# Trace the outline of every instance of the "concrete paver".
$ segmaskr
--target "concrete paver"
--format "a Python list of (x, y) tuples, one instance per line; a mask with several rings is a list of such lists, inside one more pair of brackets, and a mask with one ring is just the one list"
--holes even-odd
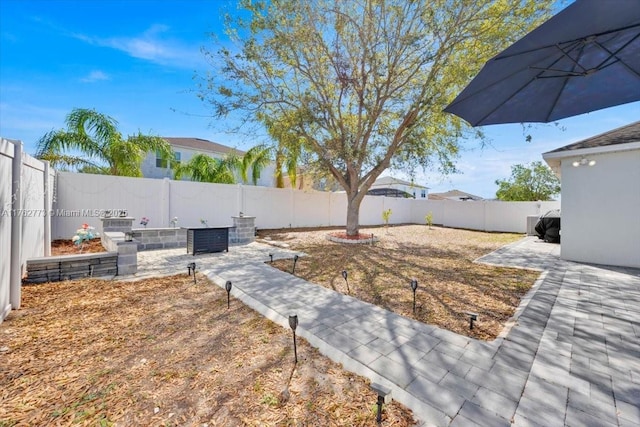
[(345, 368), (392, 389), (392, 397), (413, 410), (421, 425), (446, 426), (519, 426), (638, 425), (640, 420), (640, 270), (587, 265), (559, 260), (559, 246), (528, 237), (480, 258), (477, 263), (541, 270), (541, 277), (526, 296), (501, 336), (492, 342), (482, 342), (403, 317), (267, 266), (270, 252), (277, 259), (289, 259), (302, 253), (257, 243), (241, 246), (231, 246), (228, 253), (190, 255), (183, 249), (148, 251), (138, 253), (138, 273), (129, 280), (185, 272), (187, 263), (196, 262), (198, 270), (223, 288), (227, 279), (233, 282), (232, 295), (275, 322), (288, 328), (288, 315), (297, 314), (299, 318), (298, 335)]

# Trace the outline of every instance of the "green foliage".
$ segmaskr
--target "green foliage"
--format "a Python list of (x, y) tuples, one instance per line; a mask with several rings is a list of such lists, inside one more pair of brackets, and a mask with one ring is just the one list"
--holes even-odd
[(278, 400), (274, 395), (270, 393), (265, 393), (267, 394), (264, 394), (261, 400), (261, 403), (266, 405), (275, 407), (278, 406)]
[[(505, 0), (354, 0), (339, 2), (332, 0), (301, 1), (297, 0), (272, 0), (268, 2), (240, 0), (238, 16), (227, 16), (229, 41), (216, 52), (207, 52), (212, 62), (220, 67), (201, 84), (200, 98), (211, 103), (217, 117), (238, 114), (241, 123), (253, 121), (264, 125), (279, 145), (279, 152), (306, 156), (305, 162), (330, 173), (347, 193), (347, 233), (352, 236), (358, 232), (359, 207), (367, 191), (382, 172), (391, 167), (412, 171), (417, 167), (438, 169), (443, 173), (455, 172), (455, 163), (464, 137), (473, 132), (457, 117), (442, 111), (480, 69), (484, 62), (548, 17), (553, 0), (523, 0), (516, 2)], [(283, 164), (283, 157), (276, 156), (276, 163)]]
[(235, 183), (234, 169), (236, 169), (237, 159), (233, 157), (225, 159), (217, 159), (201, 153), (194, 155), (187, 163), (181, 163), (176, 166), (174, 171), (175, 175), (175, 179), (180, 179), (184, 176), (190, 177), (192, 181), (215, 183), (222, 183), (231, 184)]
[(111, 117), (90, 109), (77, 108), (71, 111), (66, 120), (67, 130), (51, 131), (39, 139), (36, 157), (42, 160), (48, 160), (54, 168), (62, 170), (75, 170), (79, 172), (101, 174), (138, 177), (142, 176), (141, 164), (148, 152), (159, 152), (164, 159), (173, 159), (173, 152), (169, 143), (160, 137), (140, 134), (130, 135), (125, 139), (117, 129), (117, 121)]
[(431, 229), (433, 222), (433, 216), (432, 212), (428, 212), (428, 213), (425, 217), (425, 221), (429, 228), (430, 229)]
[(390, 208), (386, 210), (385, 209), (382, 213), (382, 216), (383, 220), (388, 227), (388, 225), (389, 221), (392, 214), (392, 210)]
[(499, 188), (496, 193), (496, 197), (501, 200), (508, 201), (542, 201), (551, 200), (552, 196), (560, 193), (561, 189), (560, 181), (550, 168), (545, 165), (541, 161), (532, 162), (529, 166), (518, 164), (511, 166), (511, 177), (507, 180), (495, 180)]
[(203, 182), (232, 184), (236, 183), (236, 175), (237, 173), (244, 182), (249, 182), (249, 172), (251, 175), (251, 182), (256, 185), (261, 173), (262, 169), (269, 164), (271, 160), (270, 155), (272, 149), (264, 145), (259, 145), (252, 148), (241, 157), (231, 153), (222, 159), (212, 157), (208, 155), (200, 153), (193, 156), (188, 162), (179, 164), (174, 167), (174, 175), (175, 179), (180, 179), (183, 177), (188, 177), (193, 181)]
[(271, 148), (265, 145), (257, 145), (247, 151), (240, 161), (240, 167), (241, 177), (244, 182), (248, 182), (249, 180), (248, 176), (251, 171), (251, 178), (253, 185), (257, 185), (257, 181), (260, 179), (261, 172), (271, 161)]

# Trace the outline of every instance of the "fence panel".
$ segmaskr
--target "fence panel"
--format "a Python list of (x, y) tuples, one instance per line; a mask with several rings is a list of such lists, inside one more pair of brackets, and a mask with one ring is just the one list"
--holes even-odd
[(293, 191), (293, 218), (292, 222), (298, 227), (311, 227), (328, 226), (330, 223), (330, 197), (329, 193), (323, 192)]
[(21, 251), (21, 260), (25, 260), (30, 258), (41, 257), (45, 255), (45, 231), (44, 222), (46, 219), (47, 207), (45, 197), (45, 166), (41, 161), (37, 160), (30, 156), (23, 154), (22, 181), (22, 189), (21, 193), (22, 201), (22, 207), (24, 214), (19, 217), (22, 222)]
[(432, 224), (444, 224), (444, 201), (440, 200), (416, 199), (411, 204), (411, 218), (410, 222), (418, 224), (426, 224), (426, 217), (430, 212), (432, 216)]
[(11, 231), (13, 218), (11, 214), (12, 204), (12, 166), (14, 154), (14, 145), (4, 139), (0, 139), (0, 207), (1, 211), (0, 216), (0, 323), (10, 311), (10, 286), (11, 250)]
[(162, 227), (168, 225), (162, 220), (169, 215), (164, 211), (167, 201), (163, 199), (163, 180), (158, 179), (136, 178), (63, 172), (59, 172), (57, 180), (57, 194), (52, 221), (52, 239), (71, 239), (78, 228), (84, 223), (94, 227), (101, 232), (102, 223), (99, 218), (108, 210), (115, 212), (125, 210), (129, 216), (136, 218), (135, 226), (141, 217), (149, 218), (149, 227)]
[(293, 190), (289, 189), (280, 189), (268, 187), (242, 186), (242, 206), (244, 214), (256, 217), (256, 227), (263, 229), (271, 229), (295, 226), (293, 218)]
[(182, 181), (167, 181), (170, 185), (170, 197), (166, 221), (170, 221), (173, 217), (178, 217), (178, 226), (187, 227), (201, 227), (201, 219), (205, 220), (209, 226), (232, 226), (231, 216), (238, 215), (240, 211), (238, 196), (238, 185), (216, 184)]
[[(97, 227), (101, 225), (96, 214), (106, 209), (126, 209), (129, 215), (136, 218), (135, 226), (143, 216), (150, 218), (148, 227), (169, 227), (171, 218), (178, 217), (178, 226), (200, 226), (200, 218), (205, 219), (209, 225), (231, 225), (231, 216), (237, 216), (241, 210), (245, 215), (255, 216), (257, 228), (271, 228), (337, 226), (345, 226), (347, 205), (345, 192), (329, 193), (240, 185), (216, 184), (141, 178), (130, 178), (60, 172), (58, 177), (56, 209), (61, 213), (86, 213), (78, 216), (57, 215), (53, 219), (53, 238), (71, 238), (83, 221)], [(425, 216), (431, 211), (434, 223), (452, 227), (491, 231), (526, 232), (526, 217), (559, 208), (559, 202), (438, 201), (394, 198), (378, 196), (366, 196), (360, 207), (360, 225), (366, 226), (383, 224), (382, 211), (391, 208), (390, 224), (407, 223), (425, 224)]]
[(506, 203), (497, 202), (486, 202), (485, 207), (485, 231), (510, 232), (517, 232), (526, 233), (526, 220), (528, 215), (540, 215), (540, 203), (536, 202), (516, 202)]

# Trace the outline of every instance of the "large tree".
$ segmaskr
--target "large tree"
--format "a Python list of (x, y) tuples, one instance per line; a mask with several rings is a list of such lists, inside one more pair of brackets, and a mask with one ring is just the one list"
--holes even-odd
[(441, 111), (479, 70), (484, 62), (548, 17), (553, 0), (308, 0), (240, 0), (241, 12), (228, 19), (228, 34), (235, 45), (220, 45), (219, 51), (207, 52), (219, 67), (202, 86), (201, 97), (212, 103), (217, 117), (239, 112), (244, 120), (271, 118), (277, 121), (297, 138), (289, 138), (314, 155), (310, 160), (328, 171), (347, 192), (347, 235), (357, 235), (359, 227), (359, 207), (367, 191), (381, 173), (388, 168), (436, 167), (443, 173), (453, 172), (465, 127), (460, 119)]
[(501, 200), (508, 201), (543, 201), (550, 200), (555, 195), (560, 193), (561, 189), (560, 181), (550, 168), (539, 161), (535, 161), (528, 165), (516, 164), (511, 167), (511, 175), (510, 179), (504, 180), (495, 180), (499, 188), (496, 193), (496, 197)]
[(48, 160), (54, 168), (91, 173), (138, 177), (142, 176), (141, 165), (144, 158), (149, 152), (158, 153), (165, 159), (173, 159), (173, 152), (169, 142), (158, 136), (144, 135), (140, 133), (125, 138), (117, 129), (117, 121), (111, 117), (91, 109), (78, 108), (71, 111), (66, 118), (67, 130), (52, 131), (46, 134), (39, 140), (36, 155), (39, 159)]

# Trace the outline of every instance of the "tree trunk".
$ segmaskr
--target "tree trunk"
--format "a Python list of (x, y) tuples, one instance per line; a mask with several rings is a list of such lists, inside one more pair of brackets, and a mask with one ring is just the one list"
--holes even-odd
[(357, 236), (359, 233), (359, 211), (361, 203), (363, 198), (359, 193), (354, 196), (347, 196), (347, 213), (346, 230), (348, 236)]

